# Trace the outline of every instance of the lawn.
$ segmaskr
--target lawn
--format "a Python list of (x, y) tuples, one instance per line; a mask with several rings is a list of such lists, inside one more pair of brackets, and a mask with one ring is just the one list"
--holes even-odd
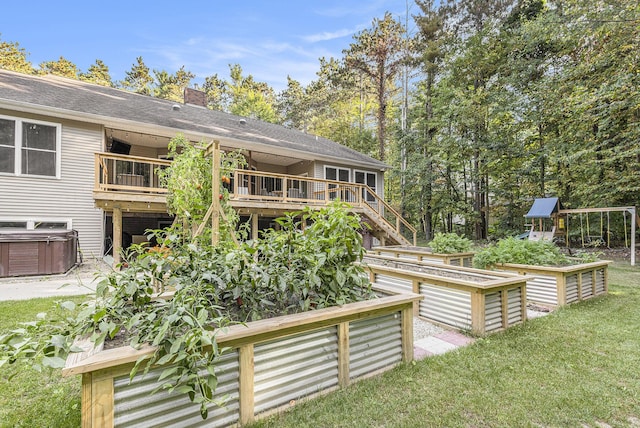
[[(38, 373), (26, 366), (5, 366), (0, 369), (0, 427), (53, 427), (60, 428), (80, 426), (80, 378), (62, 378), (59, 371), (46, 371)], [(38, 299), (0, 302), (0, 331), (3, 332), (15, 327), (21, 322), (34, 320), (39, 312), (46, 312), (58, 298), (44, 298)], [(83, 301), (84, 297), (75, 297), (65, 299), (78, 302)]]
[[(640, 426), (640, 310), (640, 268), (616, 263), (610, 270), (610, 295), (559, 309), (552, 314), (477, 341), (472, 345), (444, 355), (401, 366), (394, 370), (311, 401), (298, 403), (289, 411), (255, 423), (255, 427), (355, 427), (398, 427), (460, 426), (477, 427)], [(24, 368), (0, 368), (0, 427), (33, 426), (80, 426), (80, 378), (62, 379), (55, 373), (42, 376)], [(31, 319), (51, 305), (52, 299), (37, 299), (24, 302), (0, 302), (0, 331), (7, 330), (18, 322)]]
[(640, 426), (640, 268), (618, 264), (610, 270), (610, 295), (563, 308), (546, 317), (533, 320), (502, 333), (492, 335), (458, 351), (400, 367), (379, 377), (365, 381), (318, 399), (297, 405), (283, 414), (256, 423), (255, 427), (430, 427), (506, 427), (625, 426)]

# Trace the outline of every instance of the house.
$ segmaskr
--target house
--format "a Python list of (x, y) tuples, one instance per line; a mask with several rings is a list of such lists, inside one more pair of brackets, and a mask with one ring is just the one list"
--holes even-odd
[(35, 76), (0, 70), (0, 231), (20, 230), (72, 229), (78, 231), (78, 243), (85, 258), (101, 257), (116, 248), (144, 240), (144, 230), (162, 227), (171, 223), (166, 207), (166, 190), (159, 185), (156, 171), (171, 164), (166, 158), (168, 141), (180, 133), (193, 142), (219, 141), (221, 150), (243, 149), (249, 168), (235, 172), (231, 190), (231, 203), (241, 216), (250, 217), (254, 227), (265, 227), (273, 217), (307, 206), (320, 206), (338, 197), (351, 203), (353, 207), (371, 227), (371, 233), (383, 242), (406, 244), (415, 230), (383, 200), (384, 172), (389, 167), (382, 162), (326, 139), (283, 127), (206, 108), (204, 93), (187, 89), (183, 104), (55, 76)]

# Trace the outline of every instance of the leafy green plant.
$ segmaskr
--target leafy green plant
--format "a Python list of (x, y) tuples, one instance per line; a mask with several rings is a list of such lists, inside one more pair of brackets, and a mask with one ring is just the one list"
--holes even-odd
[[(212, 202), (212, 157), (206, 155), (205, 151), (193, 144), (181, 134), (170, 140), (168, 156), (174, 159), (169, 167), (157, 171), (161, 184), (167, 188), (167, 205), (169, 213), (175, 215), (190, 228), (197, 227), (204, 217)], [(222, 238), (236, 228), (238, 221), (238, 215), (226, 202), (229, 196), (229, 190), (222, 185), (228, 181), (234, 170), (248, 165), (245, 158), (239, 151), (221, 152), (219, 173), (221, 186), (216, 194), (220, 197), (227, 222), (221, 224), (220, 234)]]
[[(308, 208), (300, 212), (290, 214), (275, 220), (281, 228), (265, 230), (257, 242), (243, 242), (240, 248), (229, 251), (226, 257), (228, 282), (224, 296), (241, 318), (253, 320), (285, 313), (290, 313), (338, 305), (371, 298), (370, 284), (363, 274), (362, 268), (353, 263), (361, 260), (365, 251), (358, 230), (360, 226), (359, 218), (350, 212), (347, 204), (337, 201), (326, 207), (316, 211)], [(308, 223), (307, 227), (301, 228), (301, 222)]]
[(573, 256), (573, 258), (577, 260), (580, 263), (590, 263), (594, 262), (599, 261), (603, 254), (602, 252), (594, 252), (582, 251), (578, 251)]
[[(364, 252), (358, 230), (360, 222), (344, 203), (336, 202), (320, 211), (307, 210), (278, 219), (280, 230), (268, 230), (258, 241), (245, 241), (239, 246), (211, 245), (205, 241), (185, 239), (182, 233), (190, 233), (177, 228), (153, 231), (152, 235), (162, 246), (153, 251), (136, 251), (137, 256), (128, 261), (128, 266), (105, 276), (97, 285), (95, 298), (77, 306), (70, 302), (58, 304), (52, 316), (41, 314), (37, 320), (0, 336), (0, 365), (26, 360), (36, 369), (62, 367), (68, 354), (82, 350), (74, 344), (77, 337), (87, 339), (92, 346), (111, 345), (112, 341), (137, 347), (151, 344), (154, 353), (138, 360), (129, 374), (133, 377), (140, 371), (147, 373), (152, 366), (167, 365), (158, 378), (158, 388), (187, 394), (193, 402), (199, 404), (202, 417), (207, 418), (207, 404), (222, 402), (215, 394), (216, 379), (214, 367), (224, 350), (216, 346), (216, 332), (229, 324), (347, 303), (373, 297), (368, 280), (359, 264)], [(156, 298), (156, 289), (172, 290), (172, 298)], [(301, 230), (301, 221), (310, 224)]]
[(449, 254), (467, 252), (471, 249), (472, 242), (467, 238), (454, 233), (436, 233), (433, 239), (428, 244), (431, 249), (434, 253), (445, 254)]
[(563, 254), (559, 250), (554, 244), (548, 241), (539, 241), (521, 240), (511, 237), (499, 241), (482, 249), (475, 254), (473, 262), (474, 267), (485, 269), (503, 263), (509, 263), (548, 266), (563, 265), (570, 264), (570, 260)]
[(211, 203), (212, 185), (212, 175), (211, 158), (207, 157), (202, 149), (196, 147), (181, 134), (170, 140), (168, 147), (168, 156), (173, 159), (170, 167), (158, 171), (161, 184), (168, 189), (167, 202), (169, 213), (191, 221), (198, 221), (202, 219)]

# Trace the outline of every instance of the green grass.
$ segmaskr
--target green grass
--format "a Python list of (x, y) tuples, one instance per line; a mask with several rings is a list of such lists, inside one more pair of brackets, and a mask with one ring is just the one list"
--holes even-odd
[(628, 426), (640, 426), (640, 293), (640, 269), (619, 264), (610, 269), (610, 295), (560, 309), (553, 314), (478, 340), (475, 344), (441, 356), (428, 358), (414, 364), (404, 365), (379, 377), (360, 382), (329, 395), (297, 405), (285, 413), (256, 423), (255, 427), (443, 427), (563, 427)]
[[(290, 411), (256, 422), (255, 427), (494, 427), (593, 427), (610, 425), (614, 427), (640, 426), (640, 289), (640, 268), (615, 263), (610, 269), (610, 295), (562, 308), (548, 316), (479, 340), (474, 344), (444, 355), (401, 366), (380, 376), (360, 382), (322, 397), (296, 404)], [(1, 368), (0, 374), (0, 427), (36, 426), (73, 427), (80, 425), (80, 378), (63, 379), (57, 374), (43, 376), (24, 368)], [(33, 319), (36, 313), (46, 310), (54, 299), (36, 299), (24, 302), (0, 302), (0, 331), (7, 330), (20, 321)], [(6, 378), (16, 373), (12, 381)]]
[[(80, 385), (81, 381), (79, 377), (62, 378), (59, 371), (46, 371), (39, 373), (26, 366), (5, 366), (0, 369), (0, 427), (53, 427), (60, 428), (80, 426)], [(58, 298), (43, 298), (20, 301), (6, 301), (0, 302), (0, 331), (4, 332), (17, 326), (21, 322), (34, 320), (37, 313), (49, 310)], [(82, 301), (84, 297), (69, 297), (64, 300)]]

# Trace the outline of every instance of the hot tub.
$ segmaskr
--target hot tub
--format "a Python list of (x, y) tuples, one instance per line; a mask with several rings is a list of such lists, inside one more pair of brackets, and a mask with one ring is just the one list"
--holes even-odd
[(78, 237), (76, 230), (24, 230), (14, 231), (0, 232), (0, 277), (35, 275), (44, 275), (65, 273), (75, 265), (77, 259)]

